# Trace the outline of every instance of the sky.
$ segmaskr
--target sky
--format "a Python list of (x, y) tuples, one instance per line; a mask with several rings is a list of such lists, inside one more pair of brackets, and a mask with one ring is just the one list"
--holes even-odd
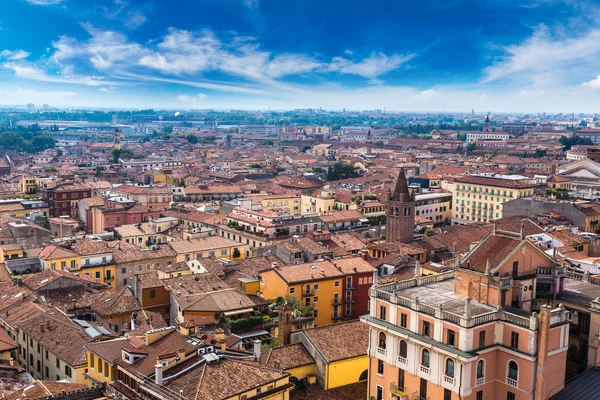
[(0, 106), (30, 103), (58, 106), (189, 109), (281, 109), (312, 108), (361, 110), (380, 109), (400, 111), (493, 112), (600, 112), (600, 1), (549, 0), (385, 0), (2, 0), (0, 19)]

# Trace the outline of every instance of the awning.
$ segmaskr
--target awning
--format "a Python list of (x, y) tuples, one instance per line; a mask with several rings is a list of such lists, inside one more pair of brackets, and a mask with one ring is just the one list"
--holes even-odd
[(225, 312), (224, 313), (225, 316), (230, 316), (248, 313), (251, 313), (255, 310), (252, 308), (246, 308), (244, 309), (237, 310)]
[(370, 221), (366, 218), (359, 218), (359, 221), (362, 222), (368, 222)]

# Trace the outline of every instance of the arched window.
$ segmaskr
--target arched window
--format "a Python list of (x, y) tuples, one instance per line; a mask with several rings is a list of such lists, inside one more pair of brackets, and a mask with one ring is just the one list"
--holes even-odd
[(422, 366), (429, 367), (430, 365), (430, 353), (427, 349), (423, 349), (422, 351), (421, 364)]
[(378, 347), (382, 349), (386, 349), (386, 336), (384, 332), (380, 332), (379, 335), (379, 340)]
[(404, 340), (400, 340), (399, 347), (399, 356), (405, 358), (407, 358), (407, 342)]
[(515, 380), (518, 380), (518, 364), (514, 361), (510, 360), (508, 366), (508, 378)]
[(453, 377), (454, 377), (454, 370), (455, 364), (453, 360), (451, 359), (446, 359), (445, 368), (445, 372), (446, 376)]
[(479, 360), (476, 366), (476, 378), (479, 379), (484, 377), (485, 373), (485, 369), (484, 360)]

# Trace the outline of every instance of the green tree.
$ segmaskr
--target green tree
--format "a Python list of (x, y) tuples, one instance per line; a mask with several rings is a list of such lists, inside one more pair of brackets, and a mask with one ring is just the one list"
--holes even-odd
[(588, 138), (582, 138), (576, 135), (575, 135), (570, 138), (563, 136), (559, 139), (559, 142), (564, 145), (565, 150), (569, 150), (575, 145), (593, 145), (594, 143)]
[(304, 146), (301, 151), (302, 153), (306, 152), (311, 149), (311, 146)]
[(26, 142), (27, 146), (26, 145), (27, 151), (34, 152), (42, 151), (48, 149), (55, 147), (55, 141), (52, 137), (44, 135), (40, 136), (35, 136), (30, 142)]
[(185, 136), (185, 139), (191, 144), (197, 144), (198, 142), (198, 138), (197, 136), (192, 134), (189, 134)]
[(118, 148), (114, 148), (112, 151), (112, 162), (116, 165), (119, 161), (119, 159), (129, 159), (133, 158), (133, 153), (131, 150), (127, 149)]
[(22, 150), (24, 145), (24, 141), (22, 136), (15, 132), (10, 131), (0, 134), (0, 146), (1, 148), (18, 150)]
[(171, 126), (165, 126), (162, 130), (163, 133), (169, 135), (173, 133), (173, 127)]
[(359, 177), (359, 173), (355, 167), (349, 164), (340, 161), (331, 166), (328, 168), (327, 177), (327, 181), (334, 181), (339, 180)]
[(473, 152), (476, 148), (477, 147), (475, 143), (469, 143), (466, 148), (467, 155)]
[(534, 157), (539, 158), (545, 157), (547, 154), (547, 150), (543, 150), (538, 148), (535, 152)]

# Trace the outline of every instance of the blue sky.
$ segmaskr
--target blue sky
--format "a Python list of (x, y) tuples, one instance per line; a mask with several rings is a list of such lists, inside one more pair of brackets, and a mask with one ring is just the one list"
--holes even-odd
[(351, 0), (96, 0), (2, 0), (0, 19), (0, 104), (46, 103), (61, 106), (250, 109), (330, 108), (442, 111), (517, 112), (600, 112), (600, 6), (592, 2), (564, 0), (434, 0), (411, 1)]

